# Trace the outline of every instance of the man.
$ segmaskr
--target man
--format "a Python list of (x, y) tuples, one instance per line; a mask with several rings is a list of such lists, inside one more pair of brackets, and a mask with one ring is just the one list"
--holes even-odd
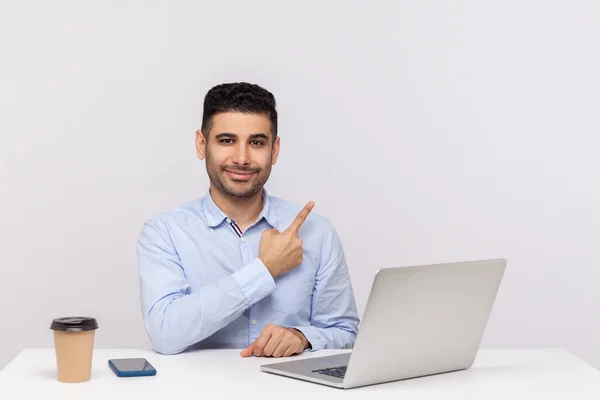
[(277, 115), (275, 97), (261, 86), (245, 83), (232, 83), (215, 86), (205, 95), (202, 128), (196, 132), (196, 149), (199, 159), (204, 159), (211, 185), (205, 196), (198, 200), (186, 203), (169, 212), (159, 214), (146, 221), (137, 244), (142, 309), (146, 331), (156, 351), (165, 354), (175, 354), (191, 348), (240, 348), (242, 357), (255, 356), (281, 357), (324, 348), (353, 348), (359, 322), (351, 283), (339, 237), (328, 219), (311, 213), (313, 201), (301, 208), (268, 194), (263, 188), (279, 155), (280, 139), (277, 134)]

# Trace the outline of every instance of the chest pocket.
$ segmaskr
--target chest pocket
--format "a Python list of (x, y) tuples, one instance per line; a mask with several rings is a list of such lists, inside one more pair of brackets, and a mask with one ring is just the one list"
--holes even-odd
[(304, 268), (300, 265), (291, 271), (275, 278), (276, 288), (271, 294), (271, 305), (272, 309), (289, 315), (295, 315), (305, 306), (310, 306), (311, 298), (315, 282), (315, 277), (311, 268)]

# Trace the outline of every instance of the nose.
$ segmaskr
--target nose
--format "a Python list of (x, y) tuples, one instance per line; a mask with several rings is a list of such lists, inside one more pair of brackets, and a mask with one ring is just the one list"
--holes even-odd
[(246, 145), (240, 143), (236, 148), (233, 157), (233, 163), (237, 165), (246, 165), (250, 164), (250, 159), (248, 150)]

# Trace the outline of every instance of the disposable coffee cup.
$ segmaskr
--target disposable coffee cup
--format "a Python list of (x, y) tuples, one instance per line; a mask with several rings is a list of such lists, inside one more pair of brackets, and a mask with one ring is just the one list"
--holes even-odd
[(53, 320), (50, 328), (54, 331), (54, 337), (57, 371), (57, 378), (59, 382), (73, 383), (85, 382), (91, 380), (91, 369), (93, 354), (95, 331), (98, 327), (96, 319), (89, 317), (67, 317), (63, 318), (58, 318)]

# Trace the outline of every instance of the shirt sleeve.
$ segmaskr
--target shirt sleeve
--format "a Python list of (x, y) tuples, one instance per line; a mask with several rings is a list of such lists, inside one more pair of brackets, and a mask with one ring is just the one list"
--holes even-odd
[(187, 347), (205, 339), (237, 318), (248, 308), (272, 292), (276, 287), (273, 278), (261, 260), (257, 258), (232, 274), (216, 282), (207, 284), (193, 291), (166, 225), (163, 221), (155, 218), (146, 222), (138, 238), (137, 249), (141, 304), (145, 328), (151, 342), (156, 351), (163, 354), (174, 354), (184, 351)]
[(353, 290), (349, 273), (346, 263), (343, 248), (336, 231), (332, 230), (325, 238), (321, 251), (321, 264), (318, 268), (313, 296), (310, 326), (296, 326), (292, 327), (303, 333), (311, 346), (308, 350), (333, 349), (348, 349), (353, 348), (358, 329), (359, 319), (357, 312)]

